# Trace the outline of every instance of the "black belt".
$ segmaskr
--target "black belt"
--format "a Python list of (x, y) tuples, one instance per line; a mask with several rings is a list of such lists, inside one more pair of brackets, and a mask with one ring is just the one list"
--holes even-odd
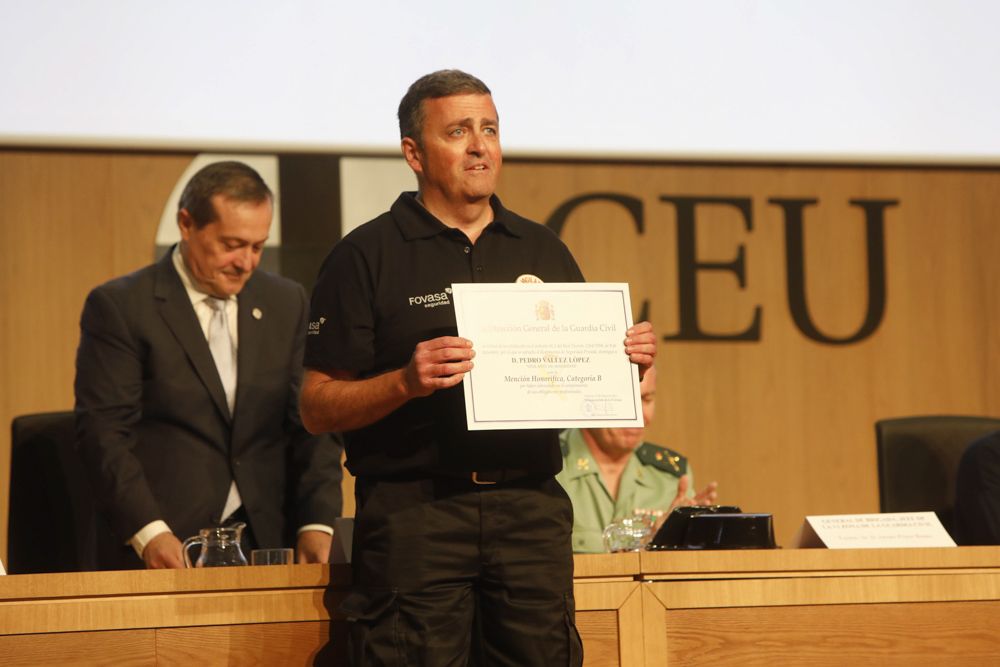
[(475, 485), (486, 486), (511, 482), (531, 477), (541, 477), (544, 473), (528, 470), (507, 468), (503, 469), (468, 471), (438, 471), (429, 475), (431, 477), (443, 477), (449, 479), (454, 479), (466, 482), (470, 482)]
[(481, 486), (487, 486), (512, 482), (533, 477), (539, 478), (551, 476), (550, 474), (532, 470), (506, 468), (502, 469), (471, 471), (453, 471), (441, 470), (432, 472), (382, 476), (361, 475), (365, 479), (375, 482), (379, 481), (396, 482), (441, 479), (459, 481)]
[(538, 472), (516, 469), (501, 469), (495, 470), (472, 471), (471, 473), (464, 473), (474, 484), (481, 485), (491, 485), (499, 483), (508, 482), (539, 474)]

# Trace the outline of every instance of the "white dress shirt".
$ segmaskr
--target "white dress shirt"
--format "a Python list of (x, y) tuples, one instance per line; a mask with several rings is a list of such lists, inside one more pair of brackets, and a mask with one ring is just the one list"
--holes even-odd
[[(204, 336), (208, 341), (208, 330), (213, 311), (207, 300), (210, 295), (197, 289), (195, 282), (185, 264), (178, 245), (173, 249), (172, 258), (175, 268), (190, 299)], [(164, 532), (172, 532), (164, 520), (154, 520), (141, 528), (129, 541), (141, 559), (146, 545), (155, 537)], [(238, 351), (238, 296), (232, 295), (226, 300), (226, 313), (234, 351)], [(233, 480), (222, 512), (223, 522), (242, 505), (237, 483)], [(300, 527), (298, 533), (308, 530), (316, 530), (330, 534), (334, 533), (332, 527), (322, 524), (310, 524)]]
[[(198, 290), (182, 257), (179, 244), (172, 252), (172, 261), (191, 302), (204, 336), (208, 341), (208, 330), (213, 311), (207, 300), (211, 295)], [(129, 541), (141, 559), (146, 544), (162, 532), (171, 532), (169, 527), (164, 520), (154, 520), (140, 529)], [(226, 312), (234, 353), (238, 350), (238, 328), (237, 324), (238, 304), (238, 296), (232, 295), (226, 301)], [(237, 483), (233, 479), (221, 517), (223, 522), (242, 505)]]

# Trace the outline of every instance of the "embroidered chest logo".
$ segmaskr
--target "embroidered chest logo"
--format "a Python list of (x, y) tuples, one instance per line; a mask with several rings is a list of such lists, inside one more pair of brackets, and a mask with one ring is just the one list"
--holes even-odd
[[(316, 321), (309, 321), (308, 326), (307, 335), (319, 335), (321, 327), (325, 323), (326, 319), (325, 317), (321, 317)], [(254, 315), (256, 319), (261, 319), (255, 315), (257, 310), (256, 308)]]
[(434, 308), (440, 306), (447, 306), (451, 305), (450, 296), (452, 293), (452, 287), (447, 287), (441, 292), (408, 297), (408, 302), (410, 306), (421, 306), (425, 308)]

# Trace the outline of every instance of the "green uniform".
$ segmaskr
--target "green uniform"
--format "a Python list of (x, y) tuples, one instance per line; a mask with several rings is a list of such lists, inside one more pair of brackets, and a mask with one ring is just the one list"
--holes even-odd
[(556, 477), (571, 499), (574, 512), (574, 523), (572, 539), (573, 551), (579, 553), (599, 553), (605, 551), (602, 534), (606, 526), (637, 511), (664, 512), (668, 510), (677, 492), (680, 477), (686, 473), (689, 478), (688, 497), (694, 497), (693, 476), (686, 458), (669, 449), (649, 443), (641, 444), (628, 460), (620, 480), (617, 501), (612, 497), (601, 480), (598, 466), (578, 429), (569, 429), (560, 435), (563, 458), (563, 469)]

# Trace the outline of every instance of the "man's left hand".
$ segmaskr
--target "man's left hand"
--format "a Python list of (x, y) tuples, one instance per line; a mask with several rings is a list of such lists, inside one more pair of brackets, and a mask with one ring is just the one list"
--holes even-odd
[(654, 362), (657, 350), (657, 337), (650, 322), (646, 321), (636, 324), (627, 330), (625, 341), (625, 351), (631, 362), (639, 365), (639, 375), (641, 380)]
[(688, 497), (688, 491), (690, 480), (689, 476), (686, 474), (680, 478), (676, 495), (672, 502), (667, 514), (668, 514), (678, 507), (699, 506), (708, 506), (716, 504), (717, 498), (717, 483), (713, 481), (708, 484), (701, 492), (697, 493), (692, 497)]
[(328, 563), (332, 542), (332, 536), (323, 531), (315, 530), (306, 530), (299, 533), (297, 541), (297, 553), (296, 560), (297, 564)]

